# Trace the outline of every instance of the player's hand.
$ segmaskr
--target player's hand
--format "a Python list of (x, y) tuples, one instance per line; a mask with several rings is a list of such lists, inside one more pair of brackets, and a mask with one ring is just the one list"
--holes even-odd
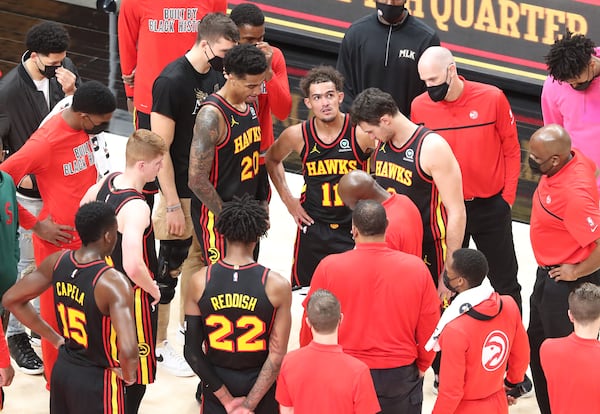
[(63, 346), (65, 342), (64, 337), (61, 337), (63, 336), (57, 334), (57, 337), (56, 342), (53, 343), (53, 345), (57, 350), (62, 346)]
[(152, 280), (152, 288), (147, 292), (154, 300), (151, 304), (152, 306), (156, 306), (159, 302), (161, 297), (161, 293), (158, 284), (155, 280)]
[(419, 370), (419, 378), (424, 378), (426, 371), (423, 371)]
[(571, 264), (563, 264), (559, 266), (552, 269), (548, 272), (549, 276), (556, 281), (574, 281), (578, 279), (578, 277), (575, 271), (577, 265)]
[(263, 52), (267, 61), (268, 68), (271, 68), (272, 59), (273, 55), (273, 51), (272, 47), (266, 42), (264, 41), (262, 42), (258, 42), (256, 45), (257, 48)]
[(125, 85), (132, 87), (134, 86), (135, 76), (135, 74), (136, 70), (134, 69), (131, 74), (127, 75), (126, 74), (122, 74), (122, 80)]
[(298, 198), (292, 198), (286, 205), (288, 211), (293, 217), (295, 222), (300, 229), (305, 225), (311, 226), (310, 225), (314, 224), (314, 221), (303, 208)]
[(448, 289), (444, 284), (442, 280), (439, 280), (438, 285), (437, 291), (441, 302), (444, 303), (449, 303), (451, 300), (452, 295), (453, 297), (453, 292)]
[(517, 404), (517, 399), (509, 395), (507, 395), (507, 401), (509, 406), (511, 406)]
[(76, 87), (75, 85), (76, 81), (76, 77), (74, 73), (67, 69), (61, 66), (57, 68), (55, 73), (57, 81), (62, 87), (62, 89), (65, 95), (71, 95), (75, 93)]
[(166, 216), (167, 230), (169, 234), (176, 236), (183, 236), (185, 229), (185, 217), (182, 208), (178, 208), (177, 210), (173, 211), (167, 211)]
[(119, 367), (113, 367), (109, 369), (116, 374), (125, 384), (127, 386), (134, 384), (136, 382), (136, 378), (130, 379), (128, 380), (123, 377), (122, 369)]
[(0, 368), (0, 387), (3, 387), (8, 386), (11, 384), (14, 377), (14, 372), (15, 374), (13, 367), (9, 363), (9, 366), (5, 368)]
[(76, 229), (70, 226), (55, 223), (50, 215), (45, 220), (36, 222), (32, 229), (37, 236), (59, 247), (61, 247), (63, 243), (67, 243), (71, 241), (73, 237), (73, 233)]

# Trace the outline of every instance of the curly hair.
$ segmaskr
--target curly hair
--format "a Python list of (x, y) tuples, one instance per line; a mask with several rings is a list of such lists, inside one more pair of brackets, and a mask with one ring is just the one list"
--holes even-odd
[(83, 245), (86, 246), (91, 243), (99, 240), (105, 232), (109, 230), (116, 225), (117, 221), (114, 208), (103, 202), (94, 201), (82, 205), (77, 212), (75, 218), (75, 226)]
[(59, 53), (66, 52), (70, 43), (70, 38), (66, 29), (61, 25), (54, 22), (46, 21), (34, 26), (27, 32), (26, 39), (26, 46), (29, 51), (39, 53), (43, 55), (47, 55), (51, 53)]
[(83, 82), (76, 91), (73, 97), (72, 110), (76, 112), (85, 112), (91, 114), (97, 114), (102, 115), (114, 112), (116, 108), (116, 98), (106, 86), (99, 82), (94, 80)]
[(310, 85), (328, 82), (332, 82), (338, 92), (343, 92), (344, 79), (342, 74), (333, 67), (326, 65), (321, 65), (311, 69), (300, 81), (299, 87), (303, 93), (304, 97), (308, 98), (310, 93)]
[(267, 69), (267, 62), (264, 53), (259, 49), (253, 45), (249, 44), (242, 44), (235, 46), (226, 53), (224, 59), (224, 67), (226, 73), (235, 75), (238, 77), (243, 78), (247, 75), (258, 75), (264, 73)]
[(267, 211), (258, 201), (246, 193), (241, 197), (234, 197), (232, 201), (224, 203), (222, 210), (216, 221), (215, 227), (217, 231), (223, 235), (226, 240), (234, 242), (239, 242), (247, 244), (257, 242), (260, 238), (266, 234), (269, 224)]
[(545, 61), (547, 65), (549, 73), (553, 78), (559, 81), (567, 81), (579, 77), (588, 65), (594, 52), (595, 45), (593, 41), (580, 34), (573, 34), (568, 30), (561, 39), (557, 39), (551, 47), (549, 52), (545, 57)]
[(487, 259), (483, 253), (475, 249), (464, 248), (453, 251), (452, 258), (453, 260), (451, 266), (454, 271), (460, 276), (468, 280), (470, 287), (475, 287), (480, 285), (489, 272), (489, 267)]
[(242, 3), (234, 7), (230, 13), (230, 17), (238, 27), (245, 25), (256, 27), (261, 26), (265, 24), (265, 18), (263, 12), (255, 4), (249, 3)]

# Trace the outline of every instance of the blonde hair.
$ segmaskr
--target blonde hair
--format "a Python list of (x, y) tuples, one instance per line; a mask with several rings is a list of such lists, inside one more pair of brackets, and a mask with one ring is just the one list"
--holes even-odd
[(126, 163), (127, 167), (135, 165), (139, 161), (150, 161), (165, 153), (167, 149), (165, 142), (159, 135), (151, 131), (144, 129), (138, 129), (132, 133), (128, 139), (126, 146)]

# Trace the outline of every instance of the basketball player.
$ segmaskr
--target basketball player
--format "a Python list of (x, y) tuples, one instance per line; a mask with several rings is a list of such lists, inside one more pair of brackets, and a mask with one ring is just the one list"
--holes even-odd
[(188, 187), (192, 190), (191, 214), (196, 235), (201, 247), (204, 263), (215, 263), (225, 254), (225, 243), (223, 237), (215, 230), (214, 223), (221, 211), (223, 202), (229, 201), (235, 196), (241, 196), (247, 192), (254, 199), (266, 202), (267, 196), (265, 187), (259, 186), (259, 163), (261, 134), (256, 103), (267, 69), (267, 63), (264, 53), (252, 44), (235, 46), (226, 53), (224, 59), (225, 85), (217, 92), (206, 98), (197, 116), (190, 150)]
[(227, 252), (224, 258), (193, 275), (186, 299), (186, 326), (184, 355), (189, 364), (202, 380), (204, 390), (202, 408), (204, 413), (229, 413), (237, 407), (243, 412), (277, 414), (279, 410), (275, 398), (275, 382), (284, 356), (286, 352), (291, 325), (291, 286), (282, 276), (255, 262), (253, 252), (260, 237), (264, 236), (268, 227), (268, 213), (252, 196), (246, 194), (241, 198), (225, 203), (216, 222), (216, 229), (227, 241)]
[[(321, 66), (312, 69), (299, 83), (305, 97), (304, 104), (316, 114), (312, 119), (289, 127), (285, 130), (267, 152), (266, 159), (267, 170), (282, 200), (298, 226), (294, 250), (294, 262), (292, 270), (292, 282), (294, 286), (308, 286), (316, 267), (322, 258), (330, 254), (343, 252), (353, 248), (354, 244), (351, 234), (351, 211), (343, 202), (338, 193), (338, 182), (343, 175), (352, 170), (365, 168), (370, 149), (371, 142), (366, 134), (357, 132), (356, 128), (352, 126), (349, 116), (339, 111), (339, 107), (343, 99), (343, 77), (331, 66)], [(298, 153), (302, 161), (305, 190), (300, 199), (293, 197), (286, 182), (283, 161), (292, 151)]]
[[(64, 250), (48, 256), (32, 274), (22, 279), (5, 294), (2, 304), (27, 326), (47, 339), (60, 352), (52, 373), (50, 393), (50, 413), (63, 414), (87, 413), (92, 414), (125, 414), (124, 395), (124, 384), (135, 383), (138, 351), (133, 314), (133, 294), (128, 279), (120, 272), (107, 265), (105, 257), (110, 255), (116, 245), (118, 224), (112, 208), (104, 203), (93, 202), (80, 207), (75, 218), (75, 225), (83, 246), (77, 250)], [(43, 292), (52, 286), (59, 334), (35, 312), (29, 301)]]
[(82, 201), (95, 200), (105, 202), (115, 210), (118, 223), (118, 237), (116, 247), (110, 258), (116, 269), (126, 274), (134, 287), (134, 306), (137, 339), (139, 348), (139, 361), (137, 383), (127, 387), (126, 401), (128, 414), (137, 413), (147, 384), (154, 382), (156, 370), (155, 346), (157, 315), (155, 308), (160, 299), (160, 291), (154, 279), (157, 269), (154, 237), (149, 208), (142, 193), (145, 183), (154, 181), (161, 166), (166, 146), (163, 139), (151, 131), (141, 129), (132, 133), (127, 142), (126, 149), (126, 165), (124, 173), (113, 173), (89, 189)]

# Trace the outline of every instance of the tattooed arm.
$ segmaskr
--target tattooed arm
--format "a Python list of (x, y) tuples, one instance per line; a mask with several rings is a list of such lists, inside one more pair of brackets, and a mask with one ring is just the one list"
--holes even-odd
[(224, 120), (220, 112), (215, 108), (207, 104), (201, 108), (196, 118), (190, 150), (188, 185), (193, 192), (206, 207), (216, 215), (220, 213), (223, 202), (209, 178), (215, 154), (216, 145), (220, 143), (224, 138), (226, 129)]
[(269, 352), (266, 360), (263, 365), (255, 383), (249, 392), (241, 406), (236, 413), (253, 412), (256, 407), (274, 383), (279, 373), (283, 358), (287, 351), (288, 342), (291, 326), (291, 306), (292, 298), (290, 282), (276, 272), (270, 271), (268, 275), (266, 286), (266, 292), (269, 299), (276, 309), (276, 315), (269, 338)]

